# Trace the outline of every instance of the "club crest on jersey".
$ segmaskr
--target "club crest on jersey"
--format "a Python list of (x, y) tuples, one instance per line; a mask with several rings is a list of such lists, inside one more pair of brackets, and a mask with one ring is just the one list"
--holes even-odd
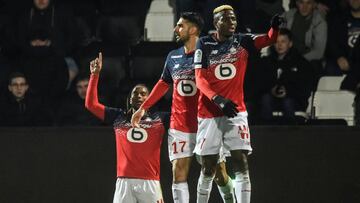
[(235, 52), (237, 51), (235, 47), (231, 47), (229, 51), (230, 51), (231, 54), (237, 53)]
[(202, 58), (202, 51), (199, 49), (198, 48), (195, 52), (194, 61), (194, 63), (200, 63)]

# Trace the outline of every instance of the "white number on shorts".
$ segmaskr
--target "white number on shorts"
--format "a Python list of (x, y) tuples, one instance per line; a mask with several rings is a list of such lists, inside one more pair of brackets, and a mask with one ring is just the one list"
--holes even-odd
[(178, 142), (174, 142), (172, 143), (173, 149), (173, 154), (177, 154), (178, 153), (177, 148), (177, 144), (181, 145), (180, 152), (183, 152), (184, 150), (185, 144), (186, 146), (186, 141), (180, 141), (177, 143)]
[(234, 65), (230, 63), (227, 63), (223, 64), (219, 64), (215, 69), (215, 76), (220, 80), (226, 80), (234, 78), (234, 77), (236, 74), (236, 69)]
[(146, 141), (148, 137), (148, 135), (145, 129), (141, 128), (130, 128), (127, 133), (127, 139), (131, 142), (138, 143), (142, 143)]
[(197, 88), (195, 82), (191, 80), (182, 80), (178, 83), (177, 88), (177, 92), (182, 96), (194, 96), (196, 94), (197, 90)]

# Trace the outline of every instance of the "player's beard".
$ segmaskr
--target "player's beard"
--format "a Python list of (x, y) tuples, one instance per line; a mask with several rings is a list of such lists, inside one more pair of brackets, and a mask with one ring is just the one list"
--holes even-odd
[(177, 43), (183, 45), (189, 40), (189, 35), (185, 35), (181, 37), (180, 35), (175, 34), (175, 38)]

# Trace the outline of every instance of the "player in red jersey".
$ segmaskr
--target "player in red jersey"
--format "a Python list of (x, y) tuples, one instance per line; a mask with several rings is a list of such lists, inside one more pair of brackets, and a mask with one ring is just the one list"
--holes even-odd
[(277, 15), (273, 17), (270, 30), (267, 35), (255, 37), (249, 34), (235, 33), (237, 22), (233, 8), (228, 5), (224, 5), (215, 8), (213, 13), (214, 23), (216, 30), (215, 34), (203, 37), (198, 40), (194, 58), (196, 81), (196, 85), (200, 91), (198, 107), (198, 131), (195, 150), (195, 153), (202, 157), (202, 171), (199, 177), (197, 203), (208, 202), (210, 188), (213, 180), (216, 169), (216, 165), (221, 146), (230, 151), (233, 161), (235, 176), (235, 194), (238, 203), (249, 203), (251, 190), (247, 160), (247, 155), (252, 149), (250, 143), (250, 136), (248, 128), (246, 108), (243, 99), (243, 85), (248, 55), (252, 52), (270, 45), (276, 41), (279, 26), (283, 20)]
[[(182, 42), (184, 46), (170, 52), (167, 57), (163, 73), (160, 79), (153, 89), (148, 98), (133, 116), (132, 121), (132, 126), (137, 126), (138, 122), (145, 112), (159, 100), (168, 90), (171, 84), (173, 87), (173, 96), (169, 134), (168, 140), (169, 156), (173, 166), (173, 185), (172, 183), (173, 198), (175, 203), (189, 203), (189, 195), (187, 179), (192, 159), (196, 141), (197, 125), (197, 111), (198, 91), (195, 84), (195, 77), (193, 60), (196, 42), (198, 40), (203, 22), (201, 17), (197, 13), (187, 12), (182, 14), (174, 30), (175, 35), (178, 42)], [(217, 167), (216, 179), (215, 180), (218, 185), (222, 197), (226, 203), (234, 202), (233, 188), (232, 183), (226, 172), (225, 163), (221, 162)]]
[(149, 89), (144, 85), (140, 84), (135, 86), (132, 91), (129, 100), (130, 109), (124, 111), (121, 109), (108, 107), (103, 105), (98, 102), (97, 87), (99, 76), (102, 66), (102, 56), (100, 52), (98, 57), (90, 63), (90, 67), (91, 75), (87, 92), (85, 104), (87, 109), (104, 121), (113, 123), (116, 139), (117, 163), (117, 177), (116, 188), (113, 201), (115, 203), (156, 203), (163, 203), (163, 199), (160, 184), (160, 148), (165, 131), (164, 124), (166, 114), (148, 114), (141, 120), (138, 128), (132, 128), (130, 122), (131, 115), (136, 111), (149, 95)]

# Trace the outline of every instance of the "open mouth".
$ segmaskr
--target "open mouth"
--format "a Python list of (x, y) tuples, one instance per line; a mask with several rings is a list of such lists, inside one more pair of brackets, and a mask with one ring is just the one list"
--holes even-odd
[(233, 26), (229, 28), (230, 33), (231, 32), (235, 32), (235, 28), (236, 30), (235, 26)]

